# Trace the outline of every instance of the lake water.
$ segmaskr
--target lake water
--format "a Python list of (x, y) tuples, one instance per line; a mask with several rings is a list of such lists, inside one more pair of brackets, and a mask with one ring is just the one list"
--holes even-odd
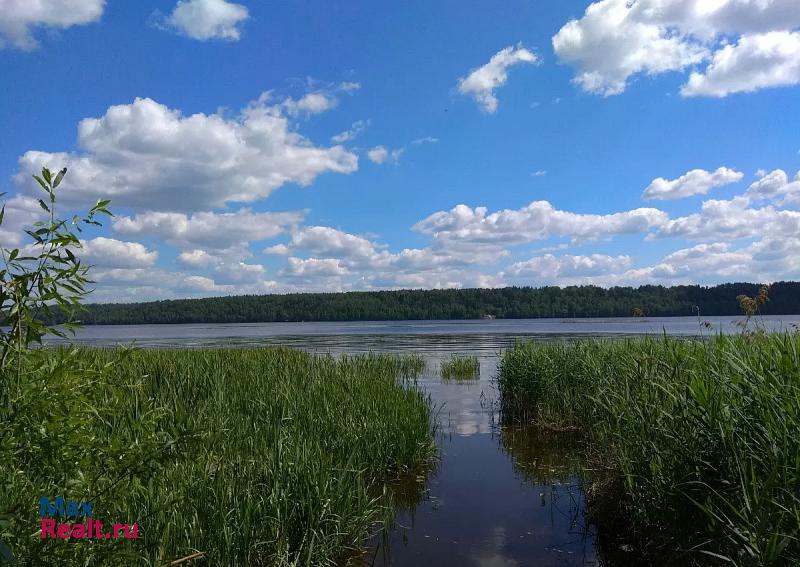
[[(498, 350), (510, 346), (518, 339), (546, 340), (596, 336), (627, 336), (664, 333), (685, 336), (738, 332), (742, 317), (702, 317), (711, 327), (699, 326), (697, 317), (670, 317), (664, 318), (529, 319), (511, 320), (339, 322), (142, 325), (99, 325), (86, 327), (78, 332), (77, 341), (100, 345), (133, 343), (145, 347), (253, 346), (285, 345), (319, 352), (414, 351), (440, 353), (444, 351), (459, 352), (464, 349), (475, 354), (496, 354)], [(772, 316), (759, 319), (759, 323), (771, 331), (800, 327), (800, 316)]]
[[(604, 565), (602, 550), (598, 550), (595, 531), (587, 520), (580, 478), (582, 463), (569, 439), (543, 439), (533, 428), (501, 426), (497, 420), (495, 378), (500, 353), (519, 340), (571, 340), (582, 337), (616, 337), (666, 333), (672, 335), (691, 336), (738, 332), (738, 317), (708, 317), (711, 327), (700, 326), (696, 317), (679, 318), (569, 319), (316, 323), (93, 326), (80, 330), (75, 340), (95, 345), (134, 344), (143, 347), (259, 346), (289, 346), (318, 353), (415, 352), (425, 355), (428, 366), (418, 382), (430, 394), (438, 412), (440, 461), (434, 473), (400, 490), (405, 506), (396, 519), (395, 525), (372, 545), (362, 564), (405, 567), (430, 565), (494, 567)], [(468, 383), (441, 380), (438, 374), (439, 364), (453, 353), (476, 355), (480, 360), (480, 379)], [(758, 321), (770, 330), (792, 329), (800, 324), (800, 316), (769, 317)]]

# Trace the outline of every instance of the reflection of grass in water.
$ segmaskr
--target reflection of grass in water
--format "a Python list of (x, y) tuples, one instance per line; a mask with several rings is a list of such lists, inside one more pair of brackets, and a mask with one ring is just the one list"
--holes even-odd
[(580, 435), (574, 432), (554, 432), (532, 425), (504, 426), (500, 432), (501, 446), (512, 459), (515, 471), (527, 481), (536, 484), (550, 484), (566, 482), (583, 474), (586, 460), (581, 452)]
[(729, 557), (732, 563), (747, 565), (789, 565), (800, 561), (800, 460), (800, 333), (719, 336), (707, 341), (647, 338), (623, 341), (584, 341), (568, 344), (519, 344), (504, 354), (499, 379), (504, 415), (523, 417), (554, 428), (581, 428), (594, 453), (592, 483), (588, 491), (599, 521), (616, 516), (623, 522), (612, 530), (630, 536), (661, 564), (667, 564), (663, 553), (677, 548), (694, 550), (676, 558), (676, 564), (707, 563), (711, 553)]
[(375, 565), (377, 556), (381, 556), (383, 560), (380, 564), (391, 564), (393, 534), (401, 533), (404, 542), (408, 542), (406, 531), (411, 527), (398, 519), (401, 514), (407, 514), (413, 520), (418, 506), (427, 498), (431, 498), (427, 485), (429, 478), (437, 473), (439, 460), (433, 459), (426, 463), (424, 467), (406, 471), (388, 483), (376, 487), (375, 501), (380, 503), (384, 513), (381, 519), (375, 522), (371, 530), (371, 536), (362, 549), (356, 550), (345, 558), (344, 564), (365, 567)]
[(440, 369), (440, 375), (445, 380), (474, 380), (479, 378), (480, 374), (480, 365), (477, 356), (466, 356), (452, 355), (448, 360), (442, 361)]
[[(512, 460), (515, 476), (525, 482), (536, 486), (541, 507), (549, 507), (551, 513), (562, 515), (569, 524), (568, 533), (589, 540), (594, 538), (595, 530), (586, 511), (585, 497), (582, 490), (586, 466), (586, 459), (582, 452), (581, 434), (575, 431), (554, 431), (534, 425), (517, 425), (500, 428), (500, 445)], [(558, 550), (562, 542), (555, 542), (553, 550)]]

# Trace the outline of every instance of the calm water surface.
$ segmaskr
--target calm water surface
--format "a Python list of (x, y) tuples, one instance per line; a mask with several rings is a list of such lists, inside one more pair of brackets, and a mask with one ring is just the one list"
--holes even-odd
[[(685, 336), (737, 332), (736, 317), (702, 318), (713, 326), (702, 330), (695, 317), (679, 318), (611, 319), (571, 319), (318, 323), (93, 326), (81, 330), (75, 340), (96, 345), (131, 344), (146, 347), (259, 346), (290, 346), (318, 353), (417, 352), (426, 356), (427, 368), (419, 383), (430, 394), (438, 413), (441, 460), (434, 472), (402, 491), (406, 505), (391, 530), (373, 544), (363, 564), (385, 566), (479, 566), (486, 567), (603, 565), (594, 532), (585, 515), (585, 502), (580, 482), (581, 460), (569, 439), (544, 439), (532, 428), (506, 427), (497, 423), (495, 378), (499, 354), (518, 340), (567, 340), (591, 336), (627, 336), (664, 333)], [(477, 355), (481, 362), (480, 380), (468, 383), (444, 382), (437, 376), (440, 362), (454, 353)], [(763, 325), (771, 330), (790, 329), (800, 324), (799, 316), (764, 318)]]
[(577, 474), (581, 464), (573, 447), (561, 444), (555, 446), (541, 439), (532, 428), (500, 426), (495, 409), (497, 394), (493, 380), (496, 375), (497, 358), (484, 343), (479, 381), (467, 382), (443, 382), (437, 375), (441, 359), (452, 350), (452, 344), (446, 344), (437, 352), (428, 351), (428, 367), (420, 383), (430, 394), (439, 411), (441, 460), (436, 470), (428, 476), (416, 501), (401, 512), (389, 533), (376, 542), (364, 565), (416, 566), (423, 565), (507, 567), (519, 565), (599, 565), (593, 533), (585, 518), (583, 497)]
[[(415, 351), (449, 351), (493, 354), (520, 339), (545, 340), (605, 335), (618, 336), (665, 333), (686, 336), (737, 332), (741, 317), (703, 317), (702, 321), (710, 323), (710, 328), (700, 327), (697, 317), (672, 317), (668, 318), (549, 319), (443, 321), (331, 322), (219, 324), (136, 325), (100, 325), (87, 327), (78, 332), (77, 341), (95, 344), (134, 344), (147, 347), (195, 347), (225, 345), (257, 346), (274, 345), (294, 346), (316, 352)], [(800, 316), (774, 316), (758, 319), (769, 330), (789, 329), (800, 325)]]

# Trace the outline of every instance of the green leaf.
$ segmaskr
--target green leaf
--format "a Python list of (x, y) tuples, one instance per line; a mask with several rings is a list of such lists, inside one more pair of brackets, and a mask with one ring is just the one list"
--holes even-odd
[(66, 173), (67, 172), (67, 168), (62, 168), (57, 175), (55, 179), (52, 184), (53, 188), (56, 188), (60, 184)]
[(36, 175), (33, 175), (33, 177), (40, 185), (44, 190), (49, 192), (49, 188), (47, 184), (42, 179), (42, 178)]
[(40, 236), (32, 231), (28, 230), (24, 231), (35, 240), (37, 244), (41, 244), (44, 240)]
[(38, 202), (41, 208), (45, 210), (45, 211), (49, 213), (50, 211), (49, 207), (47, 206), (43, 200), (39, 199)]

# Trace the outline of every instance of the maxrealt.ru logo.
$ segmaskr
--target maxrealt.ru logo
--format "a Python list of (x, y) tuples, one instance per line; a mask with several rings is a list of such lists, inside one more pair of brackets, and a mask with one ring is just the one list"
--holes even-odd
[[(123, 538), (134, 539), (138, 538), (138, 524), (111, 524), (109, 529), (102, 523), (93, 518), (93, 501), (70, 501), (58, 495), (52, 502), (48, 497), (41, 497), (40, 502), (41, 530), (41, 538), (80, 539), (90, 539)], [(56, 518), (67, 520), (60, 523), (56, 523)]]

